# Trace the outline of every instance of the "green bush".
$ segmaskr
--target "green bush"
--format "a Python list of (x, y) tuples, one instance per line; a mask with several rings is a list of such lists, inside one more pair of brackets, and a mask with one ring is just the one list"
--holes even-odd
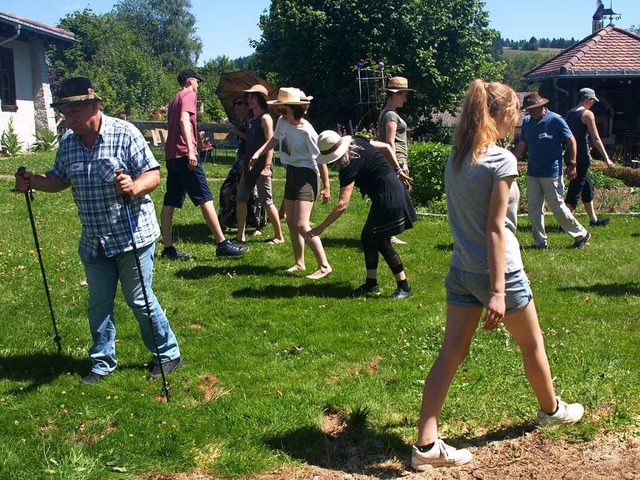
[(50, 129), (45, 127), (38, 130), (35, 135), (35, 140), (34, 144), (32, 148), (35, 151), (48, 152), (53, 150), (57, 147), (58, 141), (57, 134)]
[(416, 142), (409, 145), (409, 165), (411, 177), (413, 178), (411, 194), (411, 198), (415, 205), (429, 208), (433, 202), (437, 202), (443, 199), (445, 194), (444, 172), (448, 156), (451, 150), (451, 146), (443, 144), (430, 142), (426, 143), (420, 142)]
[(15, 131), (13, 121), (13, 116), (9, 120), (7, 130), (3, 132), (0, 138), (0, 153), (5, 156), (13, 157), (18, 155), (22, 149), (22, 142), (20, 142), (16, 132)]

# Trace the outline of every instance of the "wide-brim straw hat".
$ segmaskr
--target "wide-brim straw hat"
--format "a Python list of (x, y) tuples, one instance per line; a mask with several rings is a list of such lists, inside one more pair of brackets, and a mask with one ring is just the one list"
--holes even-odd
[(87, 77), (72, 77), (61, 81), (57, 98), (50, 106), (54, 108), (91, 103), (98, 101), (102, 101), (102, 98), (93, 90), (91, 82)]
[(310, 101), (315, 97), (311, 96), (307, 96), (304, 91), (300, 90), (300, 99), (304, 101)]
[(343, 157), (347, 151), (352, 141), (352, 136), (341, 136), (336, 132), (332, 130), (324, 130), (318, 137), (317, 143), (320, 153), (316, 160), (317, 163), (322, 164), (330, 164)]
[(245, 90), (241, 90), (242, 92), (247, 93), (253, 93), (261, 95), (264, 99), (266, 102), (268, 99), (269, 95), (267, 90), (265, 86), (259, 84), (255, 84), (257, 85), (253, 85), (250, 89)]
[(413, 89), (408, 88), (408, 79), (400, 76), (396, 76), (389, 79), (388, 84), (387, 82), (386, 90), (394, 93), (406, 91), (416, 91)]
[(310, 97), (304, 97), (300, 89), (293, 87), (281, 87), (279, 90), (277, 100), (268, 101), (267, 103), (271, 105), (305, 105), (310, 104), (310, 100), (307, 99)]
[(523, 100), (522, 108), (525, 110), (529, 111), (529, 110), (541, 107), (547, 104), (549, 100), (540, 96), (538, 92), (534, 92), (525, 96)]

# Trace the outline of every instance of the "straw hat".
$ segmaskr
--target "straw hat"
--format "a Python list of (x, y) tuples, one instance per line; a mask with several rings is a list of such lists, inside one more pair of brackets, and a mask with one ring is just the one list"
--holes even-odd
[(264, 99), (266, 101), (268, 100), (268, 96), (269, 96), (267, 89), (263, 85), (257, 84), (253, 86), (249, 89), (245, 90), (241, 90), (242, 92), (249, 93), (253, 93), (261, 95)]
[(310, 104), (309, 97), (304, 97), (300, 89), (293, 87), (281, 87), (279, 90), (277, 100), (268, 101), (267, 103), (271, 105), (305, 105)]
[(310, 101), (315, 97), (311, 96), (307, 96), (304, 91), (300, 90), (300, 99), (303, 101)]
[(320, 153), (316, 160), (317, 163), (322, 164), (330, 164), (343, 157), (351, 144), (352, 136), (341, 136), (336, 132), (332, 130), (325, 130), (318, 136), (318, 140), (317, 142)]
[(406, 91), (416, 91), (413, 89), (408, 88), (408, 80), (404, 77), (397, 76), (389, 79), (387, 85), (386, 90), (396, 93)]
[(56, 101), (51, 103), (51, 107), (56, 108), (63, 106), (77, 105), (91, 103), (102, 100), (102, 98), (96, 94), (92, 87), (91, 81), (85, 77), (74, 77), (62, 80), (58, 93), (58, 97)]

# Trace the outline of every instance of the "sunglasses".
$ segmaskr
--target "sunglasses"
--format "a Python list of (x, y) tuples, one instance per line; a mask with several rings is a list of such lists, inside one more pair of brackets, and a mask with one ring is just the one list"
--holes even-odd
[(247, 105), (247, 102), (243, 101), (237, 101), (233, 104), (236, 106), (245, 105)]

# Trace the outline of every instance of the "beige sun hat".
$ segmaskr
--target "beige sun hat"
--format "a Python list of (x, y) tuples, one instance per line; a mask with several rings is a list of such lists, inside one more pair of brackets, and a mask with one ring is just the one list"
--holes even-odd
[(332, 130), (325, 130), (318, 136), (318, 140), (317, 142), (320, 153), (316, 160), (317, 163), (322, 164), (330, 164), (343, 157), (351, 144), (352, 136), (341, 136), (336, 132)]
[(304, 91), (300, 90), (300, 99), (303, 101), (310, 101), (315, 97), (311, 96), (307, 96)]
[(263, 97), (265, 101), (267, 101), (269, 96), (268, 91), (265, 86), (259, 84), (255, 84), (257, 85), (253, 85), (250, 89), (245, 90), (241, 90), (242, 92), (247, 93), (254, 93), (259, 94)]
[(407, 78), (399, 76), (389, 78), (386, 89), (387, 90), (395, 93), (405, 91), (414, 91), (416, 90), (408, 88), (408, 82)]
[(309, 97), (304, 97), (300, 89), (293, 87), (281, 87), (279, 90), (277, 100), (268, 101), (267, 103), (271, 105), (303, 105), (310, 104)]

